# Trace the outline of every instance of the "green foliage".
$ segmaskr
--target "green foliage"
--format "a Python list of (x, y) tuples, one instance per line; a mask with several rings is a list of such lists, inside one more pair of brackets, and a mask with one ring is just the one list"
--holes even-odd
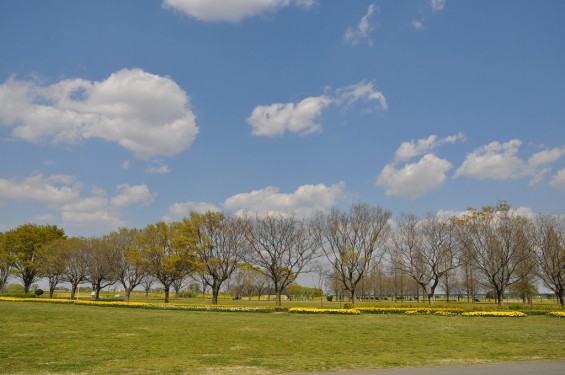
[(14, 267), (16, 271), (15, 274), (21, 278), (26, 292), (28, 292), (31, 284), (37, 280), (40, 276), (39, 261), (39, 252), (41, 247), (51, 242), (66, 237), (63, 230), (54, 225), (49, 225), (41, 226), (33, 224), (24, 224), (15, 229), (9, 231), (4, 234), (2, 244), (6, 251), (12, 258)]
[(36, 288), (33, 294), (38, 297), (44, 294), (44, 291), (43, 290), (38, 288), (37, 290)]

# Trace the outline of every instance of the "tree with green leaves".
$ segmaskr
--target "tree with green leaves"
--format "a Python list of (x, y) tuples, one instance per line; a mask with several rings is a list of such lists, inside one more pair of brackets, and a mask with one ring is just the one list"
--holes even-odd
[(8, 278), (11, 273), (13, 261), (9, 253), (8, 252), (4, 242), (4, 233), (0, 232), (0, 293), (2, 293), (7, 283)]
[(41, 277), (48, 279), (49, 294), (49, 298), (53, 298), (56, 287), (63, 280), (67, 266), (67, 257), (66, 238), (61, 238), (50, 242), (40, 247), (38, 254), (38, 267)]
[(46, 225), (42, 226), (33, 224), (25, 224), (5, 233), (3, 242), (7, 252), (13, 261), (14, 274), (22, 280), (24, 287), (24, 292), (29, 293), (31, 285), (41, 278), (39, 259), (38, 255), (41, 247), (55, 240), (60, 239), (65, 237), (64, 230), (59, 228), (55, 225)]
[(155, 224), (151, 224), (144, 228), (140, 237), (144, 260), (148, 272), (152, 275), (163, 285), (165, 293), (165, 303), (169, 302), (170, 289), (173, 283), (177, 280), (182, 279), (192, 272), (195, 267), (195, 250), (197, 239), (196, 235), (191, 230), (191, 226), (182, 222), (175, 222), (168, 224), (164, 222), (158, 222)]
[(127, 301), (130, 300), (131, 293), (137, 286), (141, 284), (147, 272), (145, 263), (143, 260), (143, 250), (140, 244), (140, 239), (141, 231), (137, 229), (131, 229), (122, 227), (106, 236), (105, 239), (115, 255), (116, 263), (116, 278), (121, 283), (124, 288)]

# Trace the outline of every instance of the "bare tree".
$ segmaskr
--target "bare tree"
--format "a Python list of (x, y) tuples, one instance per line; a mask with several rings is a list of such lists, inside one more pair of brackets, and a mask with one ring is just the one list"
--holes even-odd
[(87, 272), (86, 278), (92, 285), (95, 300), (99, 300), (101, 290), (106, 287), (115, 284), (117, 280), (117, 275), (118, 253), (111, 247), (107, 236), (100, 238), (90, 238), (86, 239)]
[(565, 306), (565, 218), (556, 216), (538, 216), (535, 222), (535, 256), (538, 266), (538, 275), (545, 285), (555, 293), (561, 306)]
[(479, 211), (471, 209), (465, 217), (452, 219), (457, 224), (462, 241), (470, 252), (471, 262), (485, 278), (487, 284), (492, 288), (496, 295), (498, 305), (502, 307), (504, 294), (508, 287), (520, 281), (522, 277), (516, 270), (530, 258), (531, 244), (529, 232), (531, 223), (525, 218), (515, 214), (506, 202), (500, 202), (495, 206), (486, 206)]
[(330, 213), (318, 213), (314, 219), (316, 238), (318, 244), (335, 270), (335, 274), (344, 289), (350, 293), (351, 300), (354, 305), (357, 300), (358, 284), (369, 271), (373, 262), (380, 262), (384, 253), (384, 245), (389, 232), (389, 220), (392, 212), (379, 207), (371, 207), (365, 204), (354, 204), (348, 212), (333, 208)]
[(276, 297), (276, 306), (281, 306), (281, 296), (284, 289), (296, 280), (297, 276), (302, 272), (311, 260), (318, 256), (316, 245), (311, 234), (310, 227), (303, 221), (291, 216), (273, 215), (258, 217), (252, 220), (246, 235), (250, 250), (245, 256), (245, 261), (272, 281)]
[(452, 223), (448, 220), (443, 220), (435, 214), (428, 214), (423, 220), (409, 213), (401, 216), (393, 238), (394, 246), (392, 250), (395, 254), (397, 260), (396, 264), (400, 272), (404, 273), (413, 279), (425, 292), (429, 305), (434, 302), (436, 288), (442, 279), (448, 276), (449, 272), (457, 267), (458, 263), (459, 244)]
[(158, 281), (155, 277), (148, 273), (146, 273), (142, 279), (141, 282), (141, 286), (142, 284), (145, 294), (146, 298), (148, 297), (154, 284)]
[(74, 300), (78, 285), (84, 282), (88, 271), (88, 261), (86, 239), (74, 237), (68, 239), (64, 242), (66, 265), (65, 271), (63, 275), (63, 280), (71, 284), (71, 293), (70, 298)]
[(241, 259), (247, 244), (245, 236), (246, 228), (245, 220), (231, 215), (217, 212), (209, 212), (202, 214), (192, 212), (190, 216), (190, 220), (196, 227), (199, 245), (199, 249), (196, 253), (197, 260), (201, 265), (202, 276), (204, 281), (212, 290), (212, 304), (217, 304), (219, 293), (223, 283), (227, 280), (236, 269)]

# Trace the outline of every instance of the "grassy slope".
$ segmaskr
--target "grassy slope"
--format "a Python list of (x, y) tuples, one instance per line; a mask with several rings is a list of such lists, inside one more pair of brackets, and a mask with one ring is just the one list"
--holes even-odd
[(565, 360), (565, 319), (536, 316), (524, 318), (481, 318), (387, 315), (365, 315), (357, 316), (268, 314), (161, 311), (13, 302), (0, 302), (0, 373), (46, 373), (53, 372), (88, 373), (193, 373), (217, 374), (272, 373), (342, 369), (440, 365), (510, 361)]

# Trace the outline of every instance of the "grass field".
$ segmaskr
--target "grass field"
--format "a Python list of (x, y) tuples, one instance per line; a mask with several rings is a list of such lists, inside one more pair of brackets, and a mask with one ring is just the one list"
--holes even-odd
[(265, 314), (144, 310), (102, 307), (1, 301), (0, 306), (0, 373), (79, 373), (83, 374), (118, 373), (135, 374), (160, 373), (195, 374), (263, 374), (346, 369), (364, 369), (390, 367), (444, 365), (514, 361), (565, 360), (565, 319), (537, 316), (522, 318), (479, 318), (427, 316), (381, 315), (344, 316), (328, 315), (295, 315), (284, 312)]

